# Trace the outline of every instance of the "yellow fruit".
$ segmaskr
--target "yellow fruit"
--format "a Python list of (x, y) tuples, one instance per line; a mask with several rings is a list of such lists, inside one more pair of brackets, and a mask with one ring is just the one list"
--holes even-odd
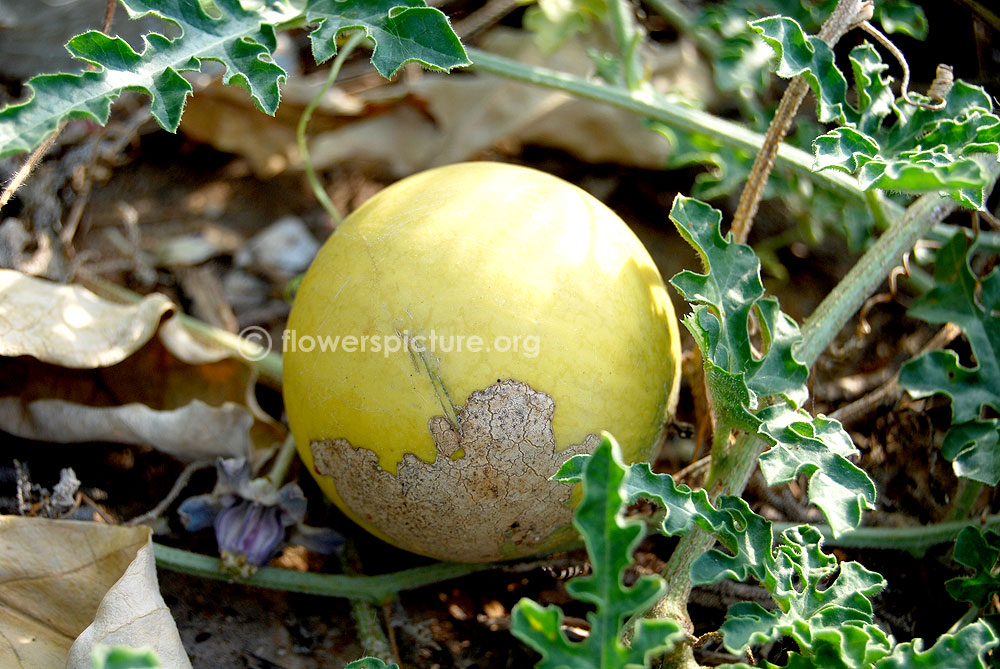
[(580, 188), (536, 170), (499, 163), (480, 162), (451, 165), (411, 176), (380, 192), (345, 220), (322, 248), (300, 286), (284, 337), (284, 393), (288, 416), (301, 456), (325, 493), (352, 519), (379, 537), (403, 549), (445, 560), (488, 561), (551, 551), (571, 539), (571, 486), (547, 480), (569, 455), (593, 450), (603, 429), (614, 434), (629, 461), (648, 459), (660, 443), (663, 427), (675, 407), (679, 374), (679, 343), (676, 320), (661, 278), (643, 245), (612, 211)]

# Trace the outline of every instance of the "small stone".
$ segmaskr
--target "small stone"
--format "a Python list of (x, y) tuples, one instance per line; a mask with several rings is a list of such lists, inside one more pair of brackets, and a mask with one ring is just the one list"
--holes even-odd
[(299, 217), (287, 216), (278, 220), (250, 239), (246, 246), (235, 254), (235, 262), (238, 267), (255, 269), (273, 278), (290, 278), (305, 271), (309, 266), (321, 246), (312, 235), (303, 221)]

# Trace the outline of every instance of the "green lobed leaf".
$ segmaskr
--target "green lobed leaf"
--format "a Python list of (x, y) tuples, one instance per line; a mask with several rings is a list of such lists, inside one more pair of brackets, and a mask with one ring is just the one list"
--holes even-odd
[[(817, 170), (833, 168), (859, 175), (860, 185), (866, 189), (873, 187), (910, 193), (945, 191), (965, 206), (981, 209), (988, 180), (983, 168), (971, 157), (979, 152), (997, 155), (1000, 151), (1000, 119), (992, 113), (992, 103), (983, 89), (958, 81), (949, 93), (943, 109), (934, 111), (894, 99), (886, 66), (873, 46), (867, 43), (854, 48), (850, 55), (858, 103), (857, 109), (847, 101), (847, 80), (836, 66), (832, 50), (821, 40), (807, 34), (794, 19), (782, 15), (753, 21), (752, 25), (777, 55), (777, 73), (782, 77), (804, 76), (817, 97), (819, 121), (836, 121), (842, 126), (817, 138), (813, 145)], [(894, 7), (900, 15), (914, 16), (912, 8)], [(893, 122), (885, 129), (882, 124), (892, 112)]]
[[(280, 84), (287, 74), (271, 59), (276, 43), (274, 24), (292, 21), (299, 16), (287, 0), (266, 0), (256, 9), (245, 9), (239, 0), (213, 0), (218, 15), (208, 15), (201, 3), (190, 0), (121, 0), (132, 18), (152, 14), (175, 26), (181, 35), (172, 40), (158, 33), (147, 33), (141, 53), (119, 38), (92, 31), (73, 38), (66, 46), (72, 55), (99, 68), (79, 74), (51, 74), (35, 76), (26, 83), (32, 93), (27, 101), (0, 109), (0, 157), (34, 149), (66, 120), (83, 118), (106, 124), (113, 101), (125, 90), (145, 91), (151, 98), (151, 113), (166, 130), (175, 131), (192, 88), (181, 73), (200, 70), (205, 61), (216, 61), (224, 65), (223, 82), (245, 87), (260, 110), (272, 115), (280, 103)], [(417, 61), (430, 68), (446, 70), (470, 63), (463, 47), (441, 11), (426, 7), (422, 0), (310, 0), (307, 18), (320, 24), (310, 37), (318, 60), (322, 61), (336, 53), (335, 37), (342, 29), (361, 28), (376, 42), (371, 61), (380, 73), (389, 77), (406, 62)]]
[[(771, 595), (776, 607), (770, 610), (749, 601), (732, 606), (721, 629), (727, 650), (741, 654), (745, 648), (783, 639), (793, 640), (798, 649), (787, 654), (785, 669), (893, 669), (897, 668), (944, 669), (982, 668), (984, 655), (998, 643), (996, 633), (982, 620), (953, 634), (942, 635), (928, 651), (920, 640), (894, 645), (894, 640), (874, 624), (871, 599), (887, 585), (883, 577), (854, 562), (840, 562), (822, 549), (823, 537), (815, 527), (803, 525), (782, 532), (775, 547), (770, 522), (752, 512), (742, 499), (722, 496), (716, 509), (703, 492), (676, 485), (669, 475), (651, 473), (648, 463), (632, 464), (621, 479), (618, 499), (624, 503), (642, 497), (658, 501), (669, 511), (661, 529), (666, 535), (686, 531), (694, 522), (715, 535), (729, 553), (715, 549), (698, 558), (692, 566), (692, 584), (709, 584), (726, 577), (741, 580), (753, 576)], [(955, 558), (981, 575), (987, 573), (1000, 553), (1000, 535), (990, 531), (985, 539), (973, 528), (966, 529), (961, 536)], [(554, 607), (543, 609), (532, 603), (534, 615), (531, 619), (539, 630), (547, 629), (552, 644), (558, 641), (562, 613)], [(591, 456), (582, 455), (569, 459), (554, 478), (568, 482), (581, 481)], [(572, 658), (561, 658), (561, 663), (538, 665), (549, 667), (585, 667), (597, 665), (574, 663)], [(985, 584), (975, 581), (972, 587), (977, 595), (987, 597)], [(722, 667), (745, 668), (745, 664), (727, 664)], [(779, 667), (766, 661), (758, 667)]]
[[(721, 213), (708, 205), (679, 195), (674, 202), (670, 216), (680, 234), (700, 255), (706, 272), (702, 275), (685, 269), (670, 281), (695, 308), (683, 321), (702, 349), (709, 375), (717, 375), (719, 393), (713, 392), (713, 398), (723, 402), (719, 409), (737, 414), (756, 409), (756, 396), (780, 395), (795, 403), (803, 402), (808, 395), (804, 385), (809, 371), (803, 364), (795, 360), (791, 349), (799, 337), (798, 327), (792, 319), (781, 312), (775, 299), (763, 299), (764, 289), (760, 277), (760, 263), (749, 246), (733, 243), (730, 237), (723, 238), (720, 231)], [(764, 332), (764, 351), (754, 354), (749, 331), (750, 312), (755, 313)]]
[[(839, 423), (822, 417), (816, 418), (795, 408), (809, 396), (805, 385), (809, 370), (794, 358), (793, 350), (800, 339), (799, 326), (781, 310), (776, 299), (763, 297), (759, 261), (750, 248), (722, 237), (720, 230), (721, 213), (705, 204), (679, 195), (669, 215), (680, 233), (700, 254), (706, 273), (683, 271), (670, 281), (695, 308), (683, 321), (702, 351), (706, 382), (719, 430), (739, 429), (760, 435), (773, 446), (761, 459), (762, 470), (771, 485), (792, 481), (800, 472), (810, 476), (809, 499), (823, 511), (836, 535), (859, 524), (862, 510), (873, 506), (876, 488), (866, 474), (846, 459), (857, 452)], [(752, 313), (761, 329), (762, 352), (754, 352), (748, 327)], [(765, 410), (759, 407), (761, 397), (774, 398)]]
[(790, 78), (801, 75), (806, 79), (816, 96), (818, 108), (817, 116), (821, 122), (830, 122), (843, 117), (848, 82), (836, 66), (833, 51), (823, 40), (805, 33), (797, 21), (783, 15), (756, 20), (750, 24), (778, 56), (776, 72), (779, 76)]
[(124, 90), (144, 91), (151, 96), (151, 113), (161, 126), (171, 131), (176, 130), (186, 98), (192, 91), (191, 85), (181, 76), (181, 72), (198, 71), (206, 60), (218, 61), (225, 66), (224, 81), (245, 87), (261, 110), (273, 114), (280, 101), (279, 85), (286, 73), (269, 58), (276, 44), (273, 26), (261, 21), (260, 14), (244, 10), (237, 0), (217, 0), (218, 16), (208, 16), (199, 3), (182, 0), (121, 0), (132, 18), (152, 14), (176, 26), (182, 35), (172, 40), (157, 33), (146, 34), (142, 54), (138, 53), (122, 39), (91, 31), (73, 38), (66, 46), (73, 56), (101, 68), (77, 75), (67, 74), (39, 75), (27, 81), (33, 95), (25, 102), (0, 110), (0, 157), (34, 149), (66, 119), (87, 118), (103, 124), (107, 122), (112, 101)]
[[(806, 31), (816, 32), (835, 7), (838, 0), (729, 0), (721, 3), (698, 3), (699, 12), (694, 22), (699, 31), (717, 34), (720, 43), (719, 52), (713, 64), (716, 83), (721, 91), (752, 91), (763, 93), (767, 88), (769, 80), (769, 67), (773, 52), (749, 26), (753, 20), (780, 14), (796, 20)], [(881, 23), (886, 32), (901, 32), (923, 40), (927, 34), (928, 22), (921, 7), (907, 0), (881, 0), (875, 4), (873, 20)]]
[[(676, 485), (671, 475), (654, 473), (648, 463), (634, 463), (627, 469), (623, 485), (623, 493), (627, 504), (633, 503), (641, 497), (651, 498), (664, 508), (664, 516), (660, 524), (659, 531), (666, 536), (682, 535), (697, 521), (713, 513), (714, 509), (708, 499), (707, 492), (702, 489), (694, 490), (684, 484)], [(576, 455), (567, 460), (551, 479), (568, 483), (577, 483), (582, 480), (583, 469), (590, 455)], [(712, 524), (702, 525), (710, 531)]]
[[(830, 628), (817, 629), (814, 636), (815, 655), (809, 656), (790, 651), (783, 666), (762, 661), (756, 665), (757, 669), (876, 669), (987, 669), (985, 654), (998, 645), (996, 632), (984, 621), (978, 621), (952, 634), (943, 634), (929, 650), (923, 650), (923, 641), (919, 639), (893, 646), (891, 652), (886, 656), (885, 651), (893, 641), (872, 625), (855, 626), (849, 623), (840, 631)], [(720, 664), (718, 669), (752, 669), (748, 664)]]
[(1000, 533), (990, 530), (983, 532), (978, 527), (970, 526), (963, 529), (957, 537), (953, 554), (955, 561), (974, 571), (972, 576), (951, 579), (944, 584), (949, 594), (954, 600), (969, 602), (978, 608), (984, 608), (995, 594), (1000, 593), (1000, 575), (992, 573), (1000, 554)]
[(876, 489), (874, 484), (865, 472), (847, 459), (860, 454), (839, 422), (821, 415), (814, 417), (802, 410), (794, 410), (786, 404), (767, 407), (757, 415), (762, 421), (760, 433), (768, 436), (775, 445), (760, 456), (761, 471), (769, 485), (789, 483), (802, 474), (809, 476), (808, 493), (810, 501), (822, 510), (835, 537), (858, 526), (864, 510), (874, 508)]
[[(770, 66), (774, 51), (749, 25), (755, 20), (779, 14), (793, 19), (807, 32), (815, 32), (836, 6), (838, 0), (727, 0), (717, 3), (697, 3), (694, 24), (699, 33), (713, 35), (719, 46), (712, 60), (716, 85), (721, 91), (738, 91), (744, 115), (762, 133), (772, 117), (753, 94), (764, 94), (770, 84)], [(811, 245), (821, 242), (823, 229), (842, 229), (846, 234), (850, 250), (859, 253), (870, 239), (875, 221), (870, 210), (856, 202), (849, 202), (845, 211), (842, 197), (820, 189), (806, 179), (776, 170), (768, 181), (764, 198), (781, 197), (792, 218), (800, 221), (804, 240)], [(707, 166), (708, 170), (698, 175), (690, 194), (704, 200), (712, 200), (735, 192), (745, 181), (754, 156), (722, 146), (705, 138), (654, 127), (671, 140), (672, 151), (669, 166), (674, 167), (697, 163)], [(894, 100), (889, 78), (881, 75), (887, 68), (870, 44), (856, 52), (855, 81), (866, 80), (857, 86), (859, 96), (871, 95), (871, 100), (864, 102), (863, 112), (858, 112), (845, 102), (841, 107), (861, 132), (872, 134), (891, 111)], [(886, 32), (903, 32), (919, 39), (926, 37), (927, 21), (922, 9), (908, 0), (880, 0), (874, 7), (874, 21), (882, 23)], [(806, 147), (821, 133), (799, 120), (795, 135), (786, 139), (790, 144)], [(766, 269), (777, 278), (784, 278), (783, 268), (766, 246), (757, 249)], [(975, 202), (978, 188), (965, 189), (959, 187), (957, 194), (965, 202)], [(827, 163), (839, 164), (841, 156), (834, 155)], [(863, 55), (871, 55), (871, 61), (867, 63)]]
[(995, 632), (983, 621), (978, 621), (962, 628), (954, 634), (943, 634), (931, 648), (923, 651), (923, 642), (919, 640), (900, 644), (894, 647), (890, 656), (881, 660), (875, 665), (875, 669), (983, 669), (987, 667), (985, 660), (986, 653), (997, 647), (1000, 642)]
[(831, 643), (838, 650), (833, 653), (846, 666), (866, 667), (887, 653), (890, 645), (887, 637), (872, 624), (872, 607), (868, 598), (885, 588), (885, 579), (854, 562), (838, 563), (836, 558), (822, 551), (822, 537), (816, 529), (808, 526), (798, 526), (783, 533), (768, 569), (770, 580), (764, 583), (778, 607), (770, 611), (755, 603), (740, 603), (731, 608), (722, 627), (726, 647), (734, 652), (785, 637), (793, 639), (804, 658), (816, 658), (828, 654)]
[(1000, 410), (1000, 317), (994, 314), (1000, 305), (1000, 269), (996, 268), (979, 280), (969, 267), (969, 259), (976, 246), (969, 247), (964, 234), (955, 234), (936, 254), (935, 287), (915, 301), (910, 314), (931, 323), (941, 324), (952, 322), (961, 328), (972, 349), (975, 363), (972, 367), (963, 366), (955, 352), (948, 350), (929, 352), (905, 363), (900, 373), (900, 382), (915, 398), (943, 394), (951, 398), (953, 426), (946, 436), (944, 455), (953, 461), (956, 474), (992, 485), (1000, 482), (1000, 455), (996, 420), (978, 420), (985, 406)]
[(816, 171), (832, 168), (853, 174), (873, 160), (880, 147), (873, 139), (864, 133), (848, 127), (840, 127), (817, 138), (814, 143), (815, 167)]
[[(858, 175), (861, 188), (877, 188), (910, 193), (945, 191), (966, 207), (981, 208), (988, 179), (982, 167), (973, 157), (982, 153), (997, 155), (1000, 150), (1000, 118), (993, 114), (989, 96), (980, 88), (958, 81), (949, 94), (945, 108), (938, 111), (927, 110), (893, 99), (889, 79), (883, 75), (886, 67), (872, 45), (865, 44), (852, 50), (850, 55), (858, 97), (858, 109), (844, 102), (839, 127), (817, 138), (813, 144), (817, 170), (832, 168)], [(893, 122), (890, 128), (882, 127), (891, 110)]]
[(769, 568), (772, 558), (773, 531), (770, 522), (751, 511), (745, 501), (738, 497), (724, 496), (717, 501), (718, 509), (702, 517), (700, 524), (713, 533), (728, 552), (714, 549), (698, 557), (691, 567), (692, 584), (705, 585), (714, 583), (725, 578), (742, 581), (752, 576), (763, 585), (770, 581)]
[(1000, 478), (1000, 422), (996, 418), (987, 420), (976, 420), (954, 425), (946, 434), (941, 447), (942, 455), (951, 462), (956, 475), (985, 482), (993, 481)]
[(336, 37), (342, 30), (361, 29), (376, 42), (371, 61), (376, 70), (386, 78), (393, 76), (406, 62), (416, 61), (430, 69), (448, 71), (452, 68), (471, 64), (463, 46), (453, 31), (446, 15), (436, 8), (427, 7), (423, 0), (309, 0), (306, 9), (307, 20), (318, 25), (310, 34), (313, 54), (318, 64), (324, 62), (336, 54)]
[(537, 666), (543, 669), (619, 669), (633, 667), (646, 667), (653, 655), (667, 652), (686, 635), (677, 621), (665, 619), (640, 619), (636, 622), (630, 645), (623, 644), (623, 626), (626, 620), (645, 611), (662, 596), (666, 586), (661, 576), (641, 575), (632, 586), (626, 587), (622, 581), (635, 549), (645, 533), (644, 522), (624, 518), (622, 512), (626, 498), (623, 484), (626, 474), (618, 444), (605, 432), (597, 449), (583, 460), (575, 459), (570, 471), (577, 465), (583, 489), (582, 500), (574, 515), (573, 524), (583, 537), (592, 565), (592, 574), (569, 580), (566, 586), (568, 593), (578, 600), (594, 605), (595, 610), (587, 615), (591, 632), (583, 642), (570, 641), (561, 628), (564, 613), (554, 605), (543, 607), (525, 597), (512, 609), (512, 633), (543, 655)]
[[(796, 642), (802, 658), (822, 662), (800, 666), (847, 667), (868, 667), (889, 653), (890, 641), (872, 622), (872, 607), (868, 598), (878, 593), (886, 584), (882, 577), (853, 562), (840, 563), (822, 550), (822, 536), (816, 528), (804, 525), (783, 531), (775, 547), (771, 523), (752, 511), (743, 499), (724, 495), (714, 507), (703, 490), (695, 491), (676, 485), (669, 475), (652, 473), (647, 463), (633, 464), (625, 474), (624, 487), (627, 502), (643, 497), (659, 502), (667, 512), (660, 530), (667, 535), (686, 532), (694, 523), (717, 537), (724, 550), (714, 549), (698, 557), (691, 567), (691, 580), (694, 585), (712, 584), (723, 578), (742, 580), (752, 577), (770, 593), (777, 608), (769, 610), (755, 603), (741, 603), (731, 608), (722, 629), (727, 649), (738, 654), (745, 648), (788, 637)], [(576, 481), (589, 456), (574, 456), (558, 473), (559, 480)]]
[[(696, 584), (712, 584), (724, 578), (743, 580), (752, 575), (762, 582), (767, 580), (767, 569), (762, 557), (770, 554), (773, 538), (770, 523), (752, 511), (743, 499), (730, 496), (721, 497), (716, 508), (710, 501), (704, 489), (693, 490), (685, 485), (677, 485), (670, 475), (653, 473), (648, 463), (635, 463), (626, 470), (623, 485), (625, 503), (632, 503), (643, 497), (661, 504), (665, 514), (658, 529), (665, 536), (683, 535), (695, 525), (713, 534), (728, 552), (713, 550), (697, 559), (692, 568), (692, 582)], [(577, 455), (567, 461), (553, 479), (566, 482), (580, 482), (582, 469), (591, 456)]]
[(856, 47), (850, 52), (849, 57), (854, 79), (854, 83), (858, 98), (858, 109), (846, 103), (844, 109), (847, 116), (845, 120), (862, 133), (872, 134), (878, 132), (883, 122), (893, 111), (896, 100), (892, 87), (892, 79), (884, 73), (890, 68), (883, 62), (879, 53), (874, 46), (867, 42)]
[(879, 22), (886, 33), (902, 33), (919, 40), (925, 39), (928, 33), (929, 25), (922, 7), (915, 5), (908, 0), (880, 0), (876, 5), (874, 19)]

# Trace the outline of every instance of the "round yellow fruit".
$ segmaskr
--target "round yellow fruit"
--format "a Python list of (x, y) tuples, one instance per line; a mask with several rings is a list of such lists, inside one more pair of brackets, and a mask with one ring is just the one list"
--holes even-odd
[(383, 190), (348, 217), (323, 246), (301, 284), (284, 335), (284, 395), (289, 421), (302, 457), (324, 492), (352, 519), (382, 539), (413, 552), (445, 560), (490, 561), (554, 550), (573, 538), (571, 486), (547, 480), (570, 455), (593, 450), (603, 429), (615, 435), (630, 462), (650, 458), (677, 403), (680, 352), (676, 320), (660, 274), (639, 240), (611, 210), (583, 190), (543, 172), (504, 163), (478, 162), (452, 165), (413, 175)]

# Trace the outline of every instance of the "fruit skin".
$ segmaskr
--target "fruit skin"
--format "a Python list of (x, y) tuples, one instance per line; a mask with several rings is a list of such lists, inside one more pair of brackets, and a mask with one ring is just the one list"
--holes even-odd
[[(567, 485), (545, 481), (568, 454), (547, 453), (515, 435), (517, 458), (487, 463), (487, 454), (435, 443), (428, 425), (457, 425), (472, 395), (513, 379), (554, 401), (551, 430), (557, 452), (581, 443), (592, 448), (602, 429), (616, 435), (627, 461), (647, 460), (660, 443), (663, 426), (676, 407), (680, 353), (676, 319), (659, 272), (640, 241), (611, 210), (581, 189), (541, 171), (500, 163), (479, 162), (452, 165), (412, 175), (382, 191), (348, 217), (321, 249), (302, 282), (289, 319), (284, 344), (284, 396), (289, 420), (301, 456), (323, 491), (360, 525), (396, 546), (441, 559), (479, 561), (533, 554), (565, 540), (570, 517)], [(372, 351), (374, 338), (433, 336), (423, 353)], [(365, 352), (350, 346), (303, 351), (304, 336), (369, 337)], [(548, 470), (535, 472), (548, 493), (514, 495), (504, 488), (533, 465)], [(468, 351), (473, 335), (491, 349), (497, 337), (521, 337), (519, 351)], [(317, 471), (333, 448), (343, 449), (338, 461), (354, 463), (355, 472)], [(397, 514), (415, 509), (413, 518), (378, 517), (389, 502)], [(463, 350), (444, 351), (452, 335), (466, 338)], [(464, 457), (465, 473), (439, 474)], [(499, 438), (480, 450), (512, 448)], [(338, 488), (352, 487), (348, 505)], [(471, 500), (477, 508), (467, 513), (462, 500)]]

